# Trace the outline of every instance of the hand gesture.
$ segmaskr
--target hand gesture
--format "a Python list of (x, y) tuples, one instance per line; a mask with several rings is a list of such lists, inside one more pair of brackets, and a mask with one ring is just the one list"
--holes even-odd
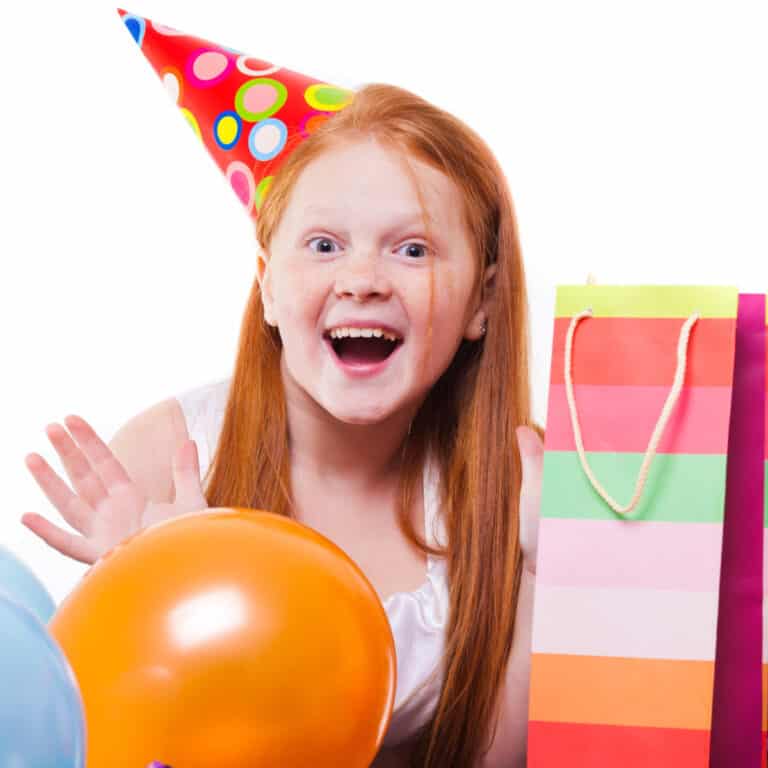
[(520, 543), (523, 554), (524, 567), (533, 575), (536, 571), (536, 562), (543, 467), (544, 445), (536, 431), (530, 427), (520, 426), (516, 430), (522, 463), (522, 483), (520, 499)]
[(59, 552), (81, 562), (92, 564), (122, 541), (151, 524), (190, 512), (199, 511), (208, 507), (201, 484), (197, 448), (193, 440), (188, 440), (179, 446), (172, 462), (175, 499), (172, 503), (154, 503), (146, 497), (108, 447), (85, 420), (76, 416), (69, 416), (64, 420), (73, 437), (57, 423), (48, 425), (46, 433), (61, 459), (75, 492), (58, 476), (40, 455), (32, 453), (25, 456), (25, 464), (47, 497), (68, 524), (82, 535), (71, 534), (36, 513), (26, 513), (20, 518), (23, 524)]

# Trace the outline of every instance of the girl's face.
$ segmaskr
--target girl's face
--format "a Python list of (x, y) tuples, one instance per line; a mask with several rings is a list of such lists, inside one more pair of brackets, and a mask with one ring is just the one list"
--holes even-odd
[[(463, 222), (463, 201), (457, 186), (444, 174), (422, 162), (410, 160), (423, 195), (424, 208), (430, 217), (430, 233), (425, 231), (417, 193), (399, 155), (370, 138), (326, 152), (309, 164), (300, 175), (270, 244), (268, 258), (259, 257), (259, 274), (266, 322), (279, 328), (283, 346), (283, 368), (287, 394), (297, 386), (335, 418), (348, 424), (373, 424), (404, 410), (413, 413), (451, 361), (462, 339), (479, 340), (487, 306), (478, 304), (479, 291), (472, 295), (477, 266), (468, 233)], [(397, 336), (396, 346), (385, 338), (329, 339), (329, 331), (352, 326), (382, 330)], [(430, 296), (432, 292), (432, 315), (430, 324)]]

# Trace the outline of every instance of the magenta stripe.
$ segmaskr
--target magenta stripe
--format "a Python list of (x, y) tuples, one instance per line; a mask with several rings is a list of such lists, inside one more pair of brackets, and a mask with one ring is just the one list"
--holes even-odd
[[(762, 643), (762, 661), (764, 665), (768, 665), (768, 599), (768, 595), (764, 595), (765, 605), (763, 612)], [(763, 557), (762, 561), (763, 573), (763, 585), (768, 587), (768, 526), (763, 531)], [(766, 489), (766, 495), (768, 495), (768, 489)], [(768, 723), (763, 724), (768, 726)]]
[(766, 298), (764, 294), (740, 294), (736, 332), (735, 361), (728, 459), (723, 544), (722, 575), (720, 584), (710, 763), (711, 768), (761, 768), (762, 652), (764, 486), (763, 450), (765, 445), (764, 418), (766, 383)]
[(540, 522), (537, 582), (550, 586), (655, 589), (667, 589), (697, 592), (717, 592), (719, 587), (722, 525), (707, 523), (676, 523), (637, 521), (542, 518)]
[[(632, 386), (575, 385), (574, 398), (585, 451), (645, 452), (670, 390), (670, 387)], [(726, 414), (730, 411), (731, 387), (684, 387), (667, 426), (657, 452), (664, 453), (709, 454), (726, 454), (728, 443), (728, 420), (724, 418), (713, 418), (713, 414)], [(547, 417), (546, 446), (547, 450), (576, 451), (565, 385), (550, 385)]]

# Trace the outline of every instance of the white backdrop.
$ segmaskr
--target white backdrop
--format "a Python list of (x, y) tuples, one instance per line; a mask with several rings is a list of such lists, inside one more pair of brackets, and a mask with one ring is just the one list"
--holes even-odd
[[(736, 284), (743, 291), (768, 291), (768, 15), (764, 1), (541, 2), (390, 0), (381, 4), (345, 0), (196, 4), (180, 0), (147, 0), (126, 10), (348, 88), (379, 80), (406, 87), (460, 116), (486, 138), (506, 170), (516, 204), (531, 296), (535, 414), (545, 420), (555, 284), (583, 282), (591, 271), (600, 283)], [(132, 415), (158, 400), (229, 373), (255, 261), (251, 224), (222, 176), (170, 100), (110, 2), (16, 3), (6, 7), (0, 61), (4, 110), (0, 161), (3, 207), (0, 245), (5, 271), (0, 309), (4, 358), (1, 395), (5, 419), (0, 454), (6, 500), (0, 522), (0, 541), (30, 564), (59, 602), (86, 569), (51, 550), (18, 522), (23, 512), (36, 510), (63, 524), (26, 469), (23, 456), (36, 450), (64, 473), (43, 427), (74, 412), (87, 418), (106, 441)]]

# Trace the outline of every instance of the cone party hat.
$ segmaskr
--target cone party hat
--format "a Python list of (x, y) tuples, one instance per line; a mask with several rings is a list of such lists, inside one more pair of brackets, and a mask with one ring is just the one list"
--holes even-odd
[(291, 152), (324, 122), (349, 104), (355, 96), (353, 91), (320, 81), (210, 41), (192, 36), (118, 8), (121, 19), (162, 81), (171, 97), (219, 167), (248, 213), (255, 219), (276, 172)]

